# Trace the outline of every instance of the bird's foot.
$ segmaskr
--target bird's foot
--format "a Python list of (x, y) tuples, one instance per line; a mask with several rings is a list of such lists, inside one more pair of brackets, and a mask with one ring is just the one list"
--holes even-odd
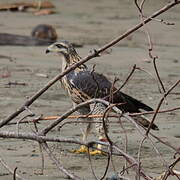
[(94, 156), (95, 155), (104, 155), (102, 156), (106, 155), (104, 156), (108, 155), (104, 152), (100, 150), (93, 150), (95, 151), (90, 151), (89, 154)]
[(80, 148), (76, 150), (73, 150), (70, 152), (78, 154), (85, 153), (95, 156), (93, 155), (106, 155), (106, 153), (102, 152), (104, 151), (98, 150), (89, 151), (87, 147), (83, 145), (81, 146), (80, 147)]
[(72, 150), (73, 153), (78, 153), (76, 154), (84, 153), (88, 153), (88, 148), (86, 146), (82, 145), (81, 145), (79, 149), (76, 150)]

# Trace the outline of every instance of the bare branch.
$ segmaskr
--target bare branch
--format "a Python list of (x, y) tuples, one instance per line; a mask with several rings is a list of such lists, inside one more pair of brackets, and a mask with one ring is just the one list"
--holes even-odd
[(164, 95), (161, 99), (156, 109), (156, 111), (152, 119), (146, 132), (146, 134), (147, 136), (149, 132), (151, 127), (154, 122), (155, 119), (157, 115), (157, 113), (159, 110), (161, 106), (161, 105), (168, 94), (180, 83), (180, 80), (179, 80), (175, 83), (174, 83)]
[(26, 180), (26, 179), (22, 177), (18, 174), (17, 175), (16, 170), (17, 168), (14, 169), (14, 170), (10, 168), (2, 158), (1, 156), (0, 158), (0, 162), (3, 166), (4, 167), (9, 171), (7, 172), (11, 172), (9, 173), (13, 174), (14, 178), (18, 177), (19, 179)]
[(48, 143), (43, 142), (45, 143), (42, 143), (42, 146), (47, 153), (51, 159), (55, 164), (58, 169), (65, 174), (66, 174), (67, 177), (75, 180), (80, 180), (80, 177), (77, 176), (71, 173), (61, 165), (61, 164), (53, 154), (47, 144)]
[[(20, 124), (27, 123), (32, 123), (36, 122), (38, 123), (40, 121), (55, 120), (61, 117), (62, 115), (60, 116), (49, 116), (43, 117), (43, 116), (36, 118), (32, 120), (25, 120), (20, 122)], [(88, 114), (86, 115), (70, 115), (66, 118), (71, 119), (88, 118), (99, 118), (104, 116), (101, 114)], [(79, 121), (72, 120), (74, 121), (70, 121), (64, 122), (64, 124), (60, 125), (61, 127), (65, 125), (66, 124), (75, 123), (101, 123), (101, 121), (85, 121), (77, 120)], [(134, 117), (132, 116), (142, 115), (153, 114), (156, 112), (154, 111), (150, 111), (146, 112), (134, 113), (129, 113), (129, 116)], [(158, 113), (166, 113), (174, 111), (180, 110), (180, 107), (176, 107), (174, 108), (173, 108), (165, 110), (159, 110)], [(119, 117), (119, 115), (113, 114), (108, 114), (107, 118), (108, 117), (120, 118)], [(6, 125), (13, 125), (18, 123), (16, 122), (11, 122)], [(110, 122), (113, 123), (119, 123), (119, 121), (115, 122)]]
[(156, 75), (161, 86), (163, 90), (163, 93), (167, 92), (166, 91), (162, 81), (159, 74), (156, 64), (156, 59), (158, 58), (154, 57), (153, 58), (153, 63)]

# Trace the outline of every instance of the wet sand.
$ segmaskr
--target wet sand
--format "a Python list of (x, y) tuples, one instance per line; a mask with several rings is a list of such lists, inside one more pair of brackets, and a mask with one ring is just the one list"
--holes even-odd
[[(0, 19), (1, 25), (0, 32), (13, 33), (24, 35), (29, 35), (33, 27), (39, 24), (45, 23), (53, 25), (56, 29), (60, 39), (65, 39), (77, 43), (82, 43), (85, 47), (77, 49), (79, 53), (83, 58), (92, 49), (100, 47), (139, 22), (137, 11), (133, 3), (129, 1), (121, 0), (107, 1), (109, 0), (89, 1), (78, 0), (76, 1), (69, 0), (63, 1), (54, 0), (53, 2), (56, 6), (56, 14), (44, 16), (36, 16), (31, 13), (15, 12), (0, 12)], [(0, 55), (4, 55), (12, 57), (12, 61), (5, 58), (0, 58), (0, 117), (3, 119), (13, 112), (25, 102), (27, 98), (35, 93), (60, 71), (61, 67), (61, 63), (59, 57), (45, 54), (46, 47), (1, 46)], [(89, 66), (96, 64), (96, 71), (104, 73), (112, 80), (117, 77), (121, 80), (116, 84), (120, 86), (127, 76), (134, 64), (146, 70), (154, 75), (153, 65), (148, 55), (147, 39), (143, 30), (141, 29), (118, 44), (111, 49), (110, 54), (106, 54), (99, 57), (88, 62)], [(167, 26), (158, 22), (152, 22), (148, 26), (153, 41), (154, 47), (153, 54), (158, 56), (157, 64), (159, 72), (166, 89), (175, 83), (180, 77), (180, 55), (179, 51), (180, 45), (179, 35), (180, 23), (179, 5), (161, 16), (164, 20), (175, 23), (175, 26)], [(1, 139), (0, 144), (1, 157), (13, 168), (18, 167), (19, 174), (28, 179), (46, 179), (51, 180), (60, 179), (64, 179), (64, 175), (58, 172), (55, 166), (45, 152), (45, 166), (44, 175), (36, 175), (36, 173), (41, 167), (41, 159), (37, 142), (21, 140), (9, 139)], [(40, 98), (34, 102), (30, 109), (37, 116), (42, 114), (45, 116), (61, 114), (72, 106), (70, 99), (66, 95), (58, 82), (45, 93)], [(152, 107), (156, 108), (162, 95), (159, 93), (157, 85), (153, 78), (141, 71), (136, 71), (133, 77), (122, 90), (128, 94), (138, 98)], [(67, 144), (50, 144), (53, 151), (65, 167), (76, 174), (85, 179), (94, 179), (90, 168), (90, 164), (87, 155), (76, 155), (68, 151), (79, 146)], [(175, 112), (159, 114), (156, 119), (156, 123), (159, 127), (160, 131), (153, 133), (176, 146), (180, 145), (180, 122), (179, 124), (180, 114), (179, 110)], [(156, 153), (149, 142), (145, 142), (142, 148), (142, 164), (147, 173), (154, 177), (158, 176), (165, 168), (162, 163), (161, 159)], [(137, 158), (138, 146), (142, 138), (132, 124), (125, 122), (124, 124), (128, 137), (128, 153)], [(56, 129), (50, 133), (51, 135), (68, 138), (81, 139), (80, 125), (71, 124), (63, 127), (60, 132)], [(117, 143), (124, 147), (125, 136), (121, 128), (113, 123), (110, 127), (110, 137)], [(95, 172), (99, 179), (102, 176), (106, 166), (107, 161), (107, 157), (93, 157), (92, 161)], [(180, 94), (180, 85), (174, 89), (174, 91), (167, 98), (168, 105), (163, 104), (162, 109), (167, 109), (179, 106)], [(168, 164), (173, 163), (173, 151), (155, 140), (154, 143)], [(166, 0), (159, 2), (150, 2), (145, 5), (145, 12), (148, 15), (164, 5)], [(117, 171), (120, 172), (124, 164), (123, 159), (114, 157), (113, 161)], [(0, 179), (12, 179), (12, 176), (0, 165)], [(21, 124), (20, 131), (32, 132), (33, 125), (29, 125)], [(8, 82), (16, 82), (25, 83), (25, 86), (17, 85), (8, 86)], [(45, 127), (51, 121), (38, 123), (38, 129)], [(5, 126), (1, 130), (15, 130), (15, 126)], [(113, 168), (111, 164), (107, 177), (113, 173)], [(14, 120), (22, 118), (28, 112), (24, 112)], [(38, 73), (47, 75), (47, 78), (38, 76)], [(92, 133), (90, 140), (95, 138), (94, 134)], [(1, 78), (5, 75), (9, 75), (9, 77)], [(130, 174), (130, 178), (133, 179), (133, 174)]]

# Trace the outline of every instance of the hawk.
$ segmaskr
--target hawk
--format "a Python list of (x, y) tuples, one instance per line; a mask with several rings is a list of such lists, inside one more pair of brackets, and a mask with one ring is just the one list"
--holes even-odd
[[(63, 86), (72, 100), (75, 105), (86, 101), (93, 98), (98, 98), (103, 99), (107, 101), (111, 101), (113, 104), (117, 104), (116, 108), (119, 108), (122, 112), (137, 113), (142, 111), (140, 110), (150, 111), (154, 110), (151, 107), (128, 95), (113, 87), (113, 91), (115, 92), (110, 99), (109, 97), (111, 94), (113, 84), (103, 75), (91, 70), (84, 64), (83, 64), (78, 67), (64, 76), (61, 80)], [(47, 48), (46, 53), (54, 52), (61, 56), (62, 62), (62, 71), (66, 70), (70, 66), (76, 63), (81, 60), (81, 58), (75, 49), (72, 44), (67, 41), (62, 41), (54, 43)], [(93, 105), (87, 105), (78, 110), (80, 114), (84, 115), (89, 113), (96, 114), (103, 114), (107, 106), (101, 103), (97, 103)], [(95, 127), (100, 141), (104, 141), (106, 139), (102, 123), (96, 123)], [(134, 118), (137, 123), (144, 127), (148, 127), (150, 123), (144, 116), (138, 116)], [(88, 123), (86, 130), (83, 133), (83, 141), (86, 142), (88, 134), (92, 128), (92, 123)], [(78, 153), (83, 152), (87, 152), (87, 148), (83, 146), (79, 148), (81, 149), (74, 151)], [(89, 153), (93, 154), (102, 154), (102, 151), (98, 150), (93, 151)], [(155, 130), (158, 130), (158, 127), (154, 124), (150, 127)], [(102, 149), (101, 145), (98, 145), (98, 149)], [(88, 121), (93, 119), (91, 118), (87, 118)]]

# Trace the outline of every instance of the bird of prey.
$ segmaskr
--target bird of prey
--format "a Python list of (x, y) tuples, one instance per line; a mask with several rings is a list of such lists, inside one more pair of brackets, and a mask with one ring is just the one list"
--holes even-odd
[[(74, 104), (79, 104), (93, 98), (99, 98), (103, 99), (107, 101), (111, 98), (106, 98), (111, 95), (112, 86), (113, 86), (111, 82), (103, 75), (91, 70), (84, 64), (82, 64), (74, 70), (65, 75), (61, 80), (63, 86), (72, 100)], [(116, 108), (118, 108), (123, 112), (136, 113), (141, 112), (140, 109), (147, 111), (152, 111), (153, 109), (147, 105), (124, 93), (114, 87), (113, 90), (117, 91), (112, 95), (111, 101), (113, 104), (117, 104)], [(46, 53), (52, 52), (56, 53), (61, 56), (62, 62), (62, 71), (66, 70), (70, 66), (76, 63), (81, 60), (81, 58), (76, 51), (72, 44), (67, 41), (63, 41), (57, 42), (51, 45), (46, 49)], [(100, 103), (96, 103), (95, 105), (87, 105), (82, 108), (78, 110), (80, 114), (84, 115), (89, 113), (98, 114), (103, 114), (107, 108), (104, 104)], [(100, 141), (104, 141), (106, 139), (102, 123), (97, 123), (95, 126)], [(141, 116), (138, 116), (134, 118), (136, 122), (145, 127), (148, 127), (150, 123), (146, 118)], [(83, 141), (86, 142), (88, 134), (92, 128), (92, 123), (89, 123), (86, 129), (83, 134)], [(87, 148), (85, 146), (81, 146), (80, 149), (75, 151), (75, 152), (79, 153), (83, 152), (87, 152)], [(99, 150), (91, 151), (91, 154), (100, 154), (103, 152)], [(158, 127), (154, 124), (150, 127), (155, 130), (158, 130)], [(102, 148), (99, 144), (98, 149)], [(93, 119), (88, 118), (87, 117), (88, 121)]]

